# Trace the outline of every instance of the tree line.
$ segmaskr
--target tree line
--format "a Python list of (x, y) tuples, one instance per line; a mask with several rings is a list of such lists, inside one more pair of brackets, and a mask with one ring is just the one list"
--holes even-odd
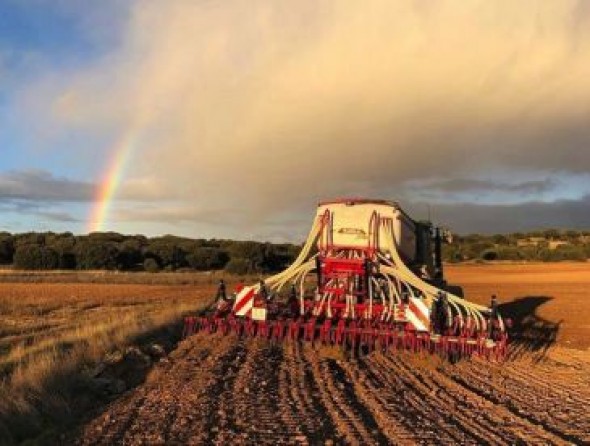
[(585, 261), (590, 258), (590, 231), (583, 231), (549, 229), (524, 233), (499, 234), (491, 235), (473, 234), (453, 237), (452, 243), (443, 245), (443, 260), (447, 262), (480, 261), (543, 261), (547, 262), (562, 261)]
[(39, 270), (109, 270), (132, 271), (142, 270), (156, 272), (161, 270), (172, 271), (181, 270), (186, 268), (196, 270), (216, 270), (223, 269), (234, 274), (268, 273), (282, 270), (294, 260), (301, 247), (293, 244), (276, 244), (247, 241), (193, 239), (169, 235), (151, 238), (141, 235), (124, 235), (113, 232), (99, 232), (86, 235), (75, 235), (71, 233), (35, 232), (16, 234), (0, 231), (0, 264), (11, 265), (16, 269)]
[[(236, 274), (270, 273), (282, 270), (294, 260), (300, 249), (300, 245), (212, 239), (194, 239), (169, 235), (151, 238), (141, 235), (125, 235), (113, 232), (99, 232), (86, 235), (75, 235), (71, 233), (35, 232), (15, 234), (0, 231), (0, 265), (12, 265), (16, 269), (39, 270), (113, 270), (128, 271), (141, 270), (156, 272), (161, 270), (174, 271), (188, 268), (195, 270), (223, 270)], [(552, 229), (525, 233), (487, 235), (473, 234), (460, 236), (455, 235), (451, 244), (443, 245), (443, 260), (447, 262), (511, 260), (516, 261), (556, 261), (565, 260), (584, 261), (590, 258), (590, 231), (560, 231)]]

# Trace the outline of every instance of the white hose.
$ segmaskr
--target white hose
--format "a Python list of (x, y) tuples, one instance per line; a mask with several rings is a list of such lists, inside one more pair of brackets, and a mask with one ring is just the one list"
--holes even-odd
[(321, 218), (317, 217), (311, 229), (307, 240), (299, 254), (291, 265), (283, 271), (266, 279), (266, 283), (270, 285), (280, 281), (285, 277), (293, 277), (293, 271), (300, 267), (303, 262), (307, 259), (311, 250), (319, 237), (322, 225), (321, 224)]

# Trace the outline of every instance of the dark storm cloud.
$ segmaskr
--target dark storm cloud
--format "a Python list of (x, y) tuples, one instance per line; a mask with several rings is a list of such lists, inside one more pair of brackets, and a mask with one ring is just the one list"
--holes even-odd
[(31, 201), (16, 199), (0, 200), (0, 212), (3, 214), (14, 214), (19, 216), (20, 223), (16, 225), (12, 223), (10, 226), (23, 227), (38, 227), (40, 223), (44, 229), (48, 229), (47, 225), (55, 223), (78, 223), (83, 221), (68, 212), (58, 208), (62, 205), (57, 202), (57, 210), (54, 202), (47, 202)]
[[(590, 193), (577, 200), (558, 200), (550, 202), (528, 201), (513, 205), (485, 205), (474, 203), (458, 203), (428, 204), (423, 202), (406, 200), (400, 203), (405, 210), (417, 220), (430, 218), (435, 224), (447, 227), (456, 233), (502, 233), (552, 228), (577, 229), (590, 229)], [(172, 230), (184, 224), (207, 226), (213, 237), (226, 237), (293, 242), (298, 243), (304, 240), (311, 225), (315, 211), (316, 202), (308, 202), (305, 206), (301, 206), (296, 213), (283, 214), (279, 217), (275, 215), (261, 223), (257, 220), (253, 221), (246, 210), (187, 210), (181, 206), (142, 206), (118, 211), (116, 217), (122, 221), (133, 222), (159, 222), (165, 219)]]
[(469, 192), (482, 192), (480, 191), (492, 192), (496, 191), (503, 192), (534, 193), (549, 191), (555, 186), (555, 182), (551, 179), (528, 181), (511, 184), (504, 182), (489, 180), (456, 178), (423, 183), (419, 187), (428, 191), (456, 193)]
[[(431, 214), (435, 223), (447, 226), (453, 231), (459, 233), (469, 233), (473, 232), (488, 233), (501, 233), (550, 228), (583, 229), (590, 229), (590, 193), (578, 200), (558, 200), (551, 202), (528, 202), (512, 205), (482, 205), (470, 203), (442, 204), (431, 207)], [(425, 212), (427, 205), (422, 203), (408, 203), (408, 208), (413, 215), (426, 217)]]
[(93, 199), (95, 187), (92, 183), (67, 179), (68, 178), (57, 177), (48, 171), (40, 170), (23, 170), (0, 173), (0, 201), (7, 201), (50, 202), (82, 202), (89, 201)]
[[(94, 202), (97, 198), (98, 185), (92, 182), (75, 180), (64, 177), (58, 177), (51, 172), (44, 170), (30, 169), (28, 170), (11, 171), (0, 173), (0, 202), (8, 202), (17, 203), (21, 206), (28, 206), (37, 204), (50, 203)], [(168, 198), (161, 193), (157, 184), (139, 179), (131, 181), (123, 182), (119, 196), (122, 200), (138, 201), (142, 202), (146, 201), (161, 200)]]
[(69, 223), (76, 223), (81, 221), (81, 220), (66, 212), (39, 211), (34, 213), (34, 215), (42, 219), (45, 219), (52, 222)]

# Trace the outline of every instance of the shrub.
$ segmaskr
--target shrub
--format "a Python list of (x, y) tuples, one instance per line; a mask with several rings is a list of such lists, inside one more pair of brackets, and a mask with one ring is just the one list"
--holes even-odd
[(225, 267), (225, 271), (232, 274), (243, 275), (248, 274), (251, 270), (251, 263), (249, 260), (242, 258), (232, 258)]
[(145, 271), (152, 273), (157, 273), (160, 269), (160, 267), (157, 261), (153, 258), (146, 258), (143, 264)]
[(587, 258), (586, 254), (583, 248), (579, 246), (565, 246), (562, 248), (563, 256), (564, 260), (581, 261), (585, 261)]
[(522, 260), (522, 256), (520, 251), (518, 248), (514, 247), (501, 247), (497, 249), (498, 260)]
[(461, 252), (459, 247), (454, 245), (443, 245), (442, 252), (443, 260), (447, 262), (454, 263), (460, 262), (463, 260), (463, 256)]
[(494, 249), (485, 249), (481, 254), (481, 259), (484, 260), (489, 261), (493, 261), (498, 259), (498, 252)]

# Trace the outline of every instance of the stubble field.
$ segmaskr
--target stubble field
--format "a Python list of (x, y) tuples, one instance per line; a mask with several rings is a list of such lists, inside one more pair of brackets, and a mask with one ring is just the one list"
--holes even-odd
[[(214, 289), (207, 281), (195, 280), (200, 285), (149, 285), (125, 282), (120, 276), (111, 280), (123, 283), (80, 283), (77, 276), (71, 277), (71, 283), (57, 283), (41, 274), (37, 275), (26, 273), (12, 277), (20, 282), (0, 282), (0, 444), (17, 444), (26, 439), (40, 437), (39, 444), (53, 442), (56, 434), (80, 420), (80, 415), (105, 401), (104, 389), (98, 387), (92, 370), (110, 354), (119, 354), (132, 345), (147, 345), (153, 340), (170, 349), (180, 336), (182, 314), (202, 308), (210, 299)], [(104, 282), (100, 275), (84, 277)]]
[[(198, 334), (179, 343), (170, 353), (152, 362), (143, 382), (120, 392), (105, 406), (85, 415), (82, 425), (59, 439), (63, 442), (87, 445), (128, 444), (583, 444), (590, 441), (590, 375), (589, 302), (590, 264), (583, 264), (463, 265), (446, 268), (449, 281), (463, 286), (468, 299), (487, 303), (492, 293), (499, 296), (504, 314), (514, 319), (515, 330), (508, 360), (503, 365), (472, 358), (453, 365), (434, 357), (374, 354), (353, 358), (335, 348), (295, 344), (274, 345), (259, 339), (246, 339)], [(0, 363), (6, 376), (18, 377), (13, 362), (30, 348), (40, 349), (53, 338), (70, 341), (86, 337), (62, 321), (91, 320), (92, 314), (103, 313), (116, 330), (130, 326), (133, 314), (148, 314), (152, 323), (130, 330), (135, 334), (112, 340), (96, 350), (97, 358), (101, 352), (135, 342), (134, 336), (161, 326), (171, 327), (180, 313), (202, 307), (213, 292), (210, 285), (191, 286), (55, 284), (55, 288), (42, 284), (0, 285), (0, 303), (3, 315), (0, 338)], [(30, 330), (7, 329), (5, 315), (12, 317), (14, 328), (26, 320)], [(31, 315), (39, 298), (44, 310)]]

